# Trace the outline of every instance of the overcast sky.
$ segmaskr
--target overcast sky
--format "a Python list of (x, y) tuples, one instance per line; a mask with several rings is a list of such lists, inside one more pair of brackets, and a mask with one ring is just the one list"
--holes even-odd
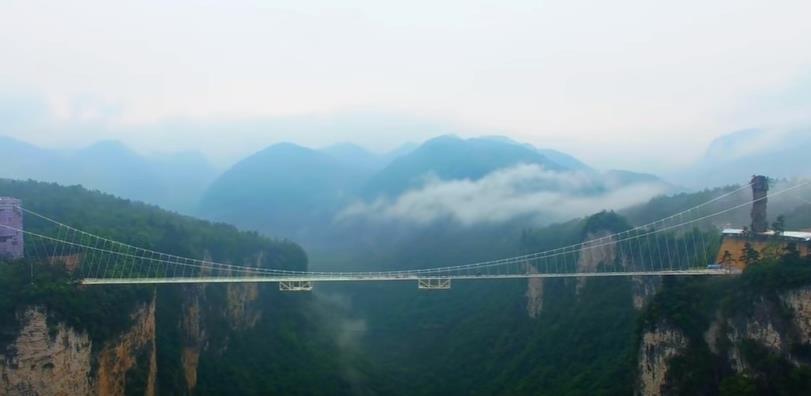
[(711, 139), (733, 130), (754, 127), (788, 127), (811, 124), (811, 1), (578, 1), (377, 1), (130, 1), (0, 1), (0, 134), (51, 147), (82, 145), (98, 139), (120, 139), (142, 151), (198, 149), (223, 163), (277, 141), (291, 141), (315, 147), (348, 140), (378, 151), (448, 132), (464, 136), (502, 134), (540, 146), (566, 150), (600, 167), (661, 168), (677, 166), (701, 154)]

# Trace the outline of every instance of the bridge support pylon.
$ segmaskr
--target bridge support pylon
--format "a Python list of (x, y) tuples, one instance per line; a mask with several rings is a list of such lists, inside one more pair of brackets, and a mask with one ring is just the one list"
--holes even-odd
[(445, 290), (451, 288), (451, 278), (425, 278), (423, 279), (418, 279), (418, 289), (435, 290)]
[(279, 281), (279, 291), (311, 291), (313, 288), (312, 281)]

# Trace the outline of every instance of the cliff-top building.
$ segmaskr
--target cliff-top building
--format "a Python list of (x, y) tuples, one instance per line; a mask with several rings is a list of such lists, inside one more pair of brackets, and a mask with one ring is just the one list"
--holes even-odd
[(14, 260), (23, 258), (24, 253), (23, 246), (23, 217), (20, 200), (15, 198), (5, 197), (0, 197), (0, 259), (7, 259)]
[(745, 248), (747, 243), (761, 254), (770, 252), (780, 255), (789, 244), (793, 244), (801, 255), (811, 255), (811, 232), (799, 231), (787, 231), (779, 232), (768, 230), (767, 215), (767, 207), (768, 179), (764, 176), (753, 176), (751, 184), (753, 196), (753, 203), (751, 213), (751, 223), (748, 229), (727, 228), (722, 231), (722, 242), (715, 262), (736, 269), (743, 270), (746, 265), (744, 258)]
[[(741, 270), (745, 269), (746, 264), (743, 258), (746, 243), (750, 244), (752, 248), (762, 254), (771, 251), (777, 254), (782, 254), (789, 243), (793, 243), (800, 255), (807, 255), (811, 254), (811, 232), (793, 231), (788, 231), (777, 233), (774, 231), (769, 231), (761, 233), (753, 233), (749, 230), (739, 229), (724, 229), (722, 232), (722, 243), (716, 259), (717, 263)], [(725, 259), (726, 252), (729, 252), (729, 256)]]

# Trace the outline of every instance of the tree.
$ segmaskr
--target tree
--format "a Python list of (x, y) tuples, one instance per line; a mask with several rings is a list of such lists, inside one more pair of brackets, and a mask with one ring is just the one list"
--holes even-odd
[(785, 246), (784, 251), (783, 257), (787, 260), (796, 261), (800, 259), (800, 253), (795, 242), (790, 242)]
[(746, 242), (742, 251), (742, 254), (739, 260), (744, 263), (747, 267), (754, 264), (760, 260), (760, 253), (754, 248), (750, 242)]
[(726, 269), (728, 269), (732, 263), (733, 262), (733, 258), (731, 252), (728, 251), (730, 250), (725, 250), (722, 256), (720, 264)]
[(782, 235), (785, 231), (785, 216), (783, 215), (779, 215), (776, 219), (776, 221), (772, 223), (772, 228), (776, 236), (778, 235)]

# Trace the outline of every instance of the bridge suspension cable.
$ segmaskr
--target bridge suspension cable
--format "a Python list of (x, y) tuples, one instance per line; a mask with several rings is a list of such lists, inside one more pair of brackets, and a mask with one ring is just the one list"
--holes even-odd
[[(280, 282), (343, 281), (421, 279), (524, 278), (540, 277), (715, 274), (727, 273), (722, 270), (706, 268), (713, 253), (707, 234), (695, 226), (765, 199), (777, 197), (809, 185), (811, 181), (802, 181), (758, 199), (751, 199), (705, 214), (702, 210), (733, 196), (750, 187), (750, 183), (721, 194), (707, 201), (663, 218), (619, 232), (594, 235), (589, 240), (553, 249), (494, 260), (483, 261), (459, 265), (403, 270), (348, 272), (300, 271), (233, 264), (179, 256), (139, 247), (93, 234), (68, 225), (29, 209), (20, 207), (22, 211), (43, 223), (42, 231), (14, 228), (4, 224), (0, 226), (25, 234), (27, 251), (50, 262), (60, 262), (79, 275), (85, 284), (234, 282), (257, 281)], [(287, 283), (287, 287), (307, 289), (307, 285)], [(422, 282), (426, 285), (450, 285), (444, 282)]]

